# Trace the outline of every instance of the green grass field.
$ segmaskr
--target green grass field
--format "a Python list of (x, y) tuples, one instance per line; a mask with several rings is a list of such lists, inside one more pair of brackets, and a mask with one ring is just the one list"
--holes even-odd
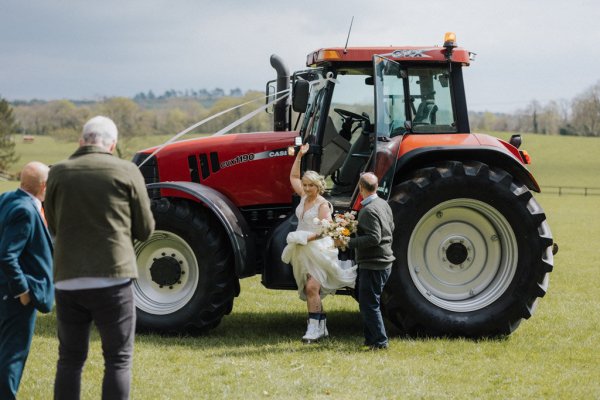
[[(163, 337), (155, 335), (137, 335), (132, 393), (134, 399), (514, 399), (600, 399), (600, 358), (597, 354), (600, 343), (600, 301), (597, 296), (600, 283), (600, 258), (597, 247), (600, 230), (600, 196), (537, 194), (537, 198), (546, 211), (554, 236), (560, 247), (551, 276), (548, 294), (539, 302), (535, 315), (521, 324), (514, 334), (502, 340), (420, 339), (392, 336), (388, 352), (361, 351), (362, 334), (357, 304), (350, 297), (336, 296), (325, 299), (331, 339), (316, 345), (302, 345), (299, 340), (305, 329), (305, 305), (293, 291), (272, 291), (262, 288), (259, 277), (241, 280), (241, 296), (236, 299), (233, 311), (216, 329), (201, 337)], [(533, 157), (532, 171), (541, 185), (600, 186), (600, 161), (595, 155), (600, 153), (600, 139), (525, 135), (523, 146)], [(51, 399), (57, 352), (54, 314), (40, 316), (20, 392), (20, 399)], [(82, 399), (100, 399), (103, 364), (98, 336), (94, 333), (89, 358), (84, 371)], [(22, 145), (22, 163), (33, 158), (52, 163), (71, 153), (76, 146), (41, 141), (33, 145)]]

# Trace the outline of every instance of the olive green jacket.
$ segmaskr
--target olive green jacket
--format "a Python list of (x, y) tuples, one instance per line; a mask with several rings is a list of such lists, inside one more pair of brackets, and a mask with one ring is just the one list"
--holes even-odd
[(377, 197), (360, 210), (357, 218), (358, 224), (356, 237), (350, 239), (348, 247), (355, 250), (355, 258), (359, 268), (366, 269), (381, 270), (390, 267), (395, 258), (393, 254), (392, 246), (394, 226), (393, 214), (387, 202), (381, 198)]
[(137, 278), (137, 269), (133, 240), (146, 240), (154, 230), (154, 221), (150, 208), (150, 203), (143, 178), (138, 168), (132, 163), (113, 156), (100, 147), (94, 146), (81, 146), (70, 158), (52, 166), (49, 173), (44, 208), (50, 231), (55, 237), (54, 262), (54, 282), (75, 278), (93, 277)]

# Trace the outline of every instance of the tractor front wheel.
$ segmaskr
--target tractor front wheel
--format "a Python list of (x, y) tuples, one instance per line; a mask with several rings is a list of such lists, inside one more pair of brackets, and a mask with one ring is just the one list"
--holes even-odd
[(234, 275), (230, 247), (226, 236), (213, 215), (199, 205), (184, 200), (168, 199), (164, 198), (153, 201), (152, 208), (156, 223), (156, 230), (148, 240), (135, 244), (139, 276), (134, 283), (134, 293), (137, 312), (137, 325), (139, 329), (164, 332), (202, 332), (217, 326), (224, 315), (231, 312), (234, 297), (239, 294), (239, 283)]
[(503, 335), (511, 333), (523, 319), (531, 316), (538, 299), (546, 293), (548, 277), (553, 265), (552, 238), (543, 210), (525, 186), (516, 181), (506, 171), (477, 162), (449, 162), (433, 167), (418, 170), (411, 179), (396, 186), (389, 201), (395, 217), (394, 249), (396, 260), (391, 277), (385, 289), (382, 301), (387, 318), (405, 332), (415, 335), (444, 335), (474, 337)]

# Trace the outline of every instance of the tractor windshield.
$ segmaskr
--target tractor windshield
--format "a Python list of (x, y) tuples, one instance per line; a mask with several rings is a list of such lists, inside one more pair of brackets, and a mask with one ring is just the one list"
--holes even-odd
[(447, 66), (404, 66), (394, 61), (378, 56), (374, 56), (374, 65), (376, 76), (376, 135), (390, 137), (405, 133), (405, 121), (411, 121), (413, 133), (452, 133), (457, 132), (449, 78), (450, 74)]

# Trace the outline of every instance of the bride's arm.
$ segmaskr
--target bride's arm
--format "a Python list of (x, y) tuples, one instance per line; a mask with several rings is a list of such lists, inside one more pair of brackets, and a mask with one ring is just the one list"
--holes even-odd
[[(319, 220), (321, 220), (325, 219), (330, 221), (332, 220), (330, 207), (327, 201), (323, 201), (319, 206), (318, 211), (318, 216)], [(316, 233), (308, 237), (308, 241), (316, 240), (321, 238), (323, 236), (321, 235)]]
[(318, 218), (321, 220), (325, 219), (327, 220), (332, 221), (332, 211), (330, 208), (329, 202), (328, 201), (324, 201), (319, 205), (318, 212)]
[(309, 148), (309, 144), (303, 144), (300, 148), (292, 166), (290, 173), (290, 182), (293, 189), (299, 196), (303, 196), (304, 192), (301, 177), (300, 169), (301, 159), (308, 150)]

